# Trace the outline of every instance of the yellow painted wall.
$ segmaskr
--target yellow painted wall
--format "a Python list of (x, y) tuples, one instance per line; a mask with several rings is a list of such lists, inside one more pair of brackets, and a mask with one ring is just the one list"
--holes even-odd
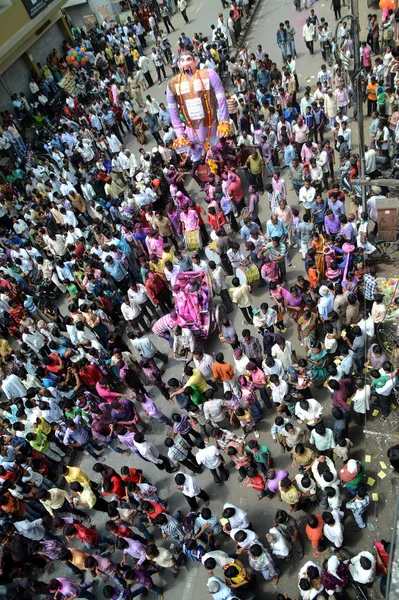
[(0, 14), (0, 46), (7, 41), (31, 20), (21, 0), (14, 0), (12, 5)]
[[(49, 29), (58, 21), (63, 17), (60, 9), (67, 0), (54, 0), (42, 11), (33, 19), (30, 18), (21, 0), (13, 0), (13, 5), (0, 14), (0, 74), (10, 67), (23, 53), (29, 50), (40, 38)], [(46, 25), (44, 29), (41, 26)]]

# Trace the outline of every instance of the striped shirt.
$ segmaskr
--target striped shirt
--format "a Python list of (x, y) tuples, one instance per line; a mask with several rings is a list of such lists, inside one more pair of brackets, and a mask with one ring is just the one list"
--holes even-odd
[(168, 457), (175, 463), (186, 459), (189, 451), (189, 446), (181, 436), (177, 436), (174, 440), (174, 445), (168, 449)]
[(184, 531), (178, 521), (168, 514), (164, 514), (165, 518), (167, 519), (167, 523), (160, 527), (162, 533), (182, 544), (186, 536)]
[(190, 431), (191, 427), (188, 417), (186, 415), (182, 415), (181, 418), (180, 422), (174, 424), (173, 429), (175, 433), (187, 434)]
[(226, 99), (228, 109), (228, 113), (231, 115), (232, 114), (236, 114), (238, 109), (238, 104), (237, 99), (232, 96), (228, 96), (230, 97)]

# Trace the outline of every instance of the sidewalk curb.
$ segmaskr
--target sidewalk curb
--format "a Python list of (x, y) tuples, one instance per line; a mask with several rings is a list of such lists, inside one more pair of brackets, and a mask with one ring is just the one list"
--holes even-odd
[(263, 0), (257, 0), (257, 1), (252, 10), (249, 18), (246, 22), (241, 35), (238, 41), (238, 43), (233, 52), (229, 53), (231, 57), (237, 58), (239, 51), (243, 47), (246, 37), (251, 26), (255, 15), (262, 1)]

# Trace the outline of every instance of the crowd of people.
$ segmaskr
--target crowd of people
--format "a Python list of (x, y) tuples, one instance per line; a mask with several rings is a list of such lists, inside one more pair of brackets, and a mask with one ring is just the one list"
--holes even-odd
[[(317, 16), (317, 5), (304, 2), (303, 39), (311, 55), (319, 50), (322, 59), (315, 86), (300, 89), (297, 74), (297, 33), (288, 20), (279, 25), (275, 39), (282, 59), (275, 63), (259, 43), (253, 53), (239, 40), (246, 21), (251, 18), (253, 2), (222, 2), (227, 18), (220, 13), (208, 36), (180, 34), (176, 50), (166, 37), (175, 29), (175, 7), (168, 2), (139, 5), (123, 26), (106, 22), (90, 33), (73, 27), (74, 42), (65, 42), (63, 57), (55, 49), (30, 80), (31, 97), (13, 93), (14, 111), (2, 111), (1, 153), (15, 163), (0, 191), (0, 325), (1, 383), (0, 492), (1, 578), (7, 598), (108, 598), (126, 600), (151, 592), (164, 597), (158, 574), (166, 569), (177, 579), (196, 564), (208, 572), (208, 590), (215, 600), (253, 597), (255, 580), (272, 583), (280, 600), (290, 600), (284, 586), (290, 577), (283, 562), (314, 554), (299, 570), (297, 586), (301, 599), (344, 598), (349, 584), (363, 594), (377, 581), (384, 594), (391, 547), (384, 539), (353, 556), (345, 546), (350, 536), (346, 520), (355, 531), (365, 530), (371, 500), (364, 462), (354, 457), (353, 439), (360, 437), (372, 410), (389, 426), (399, 361), (399, 346), (389, 355), (376, 336), (387, 315), (387, 301), (378, 288), (374, 260), (378, 202), (390, 194), (387, 188), (372, 186), (364, 212), (353, 186), (360, 168), (350, 125), (357, 115), (351, 68), (354, 48), (350, 23), (343, 22), (333, 40), (334, 25)], [(169, 109), (150, 95), (155, 69), (159, 83), (179, 70), (178, 58), (184, 52), (195, 52), (200, 68), (216, 69), (223, 78), (232, 134), (209, 148), (192, 141), (184, 153), (176, 153)], [(382, 21), (370, 14), (367, 40), (362, 45), (362, 85), (371, 125), (366, 157), (366, 174), (375, 177), (397, 147), (399, 53), (395, 47), (393, 10), (383, 9)], [(208, 470), (215, 486), (228, 486), (233, 478), (253, 491), (253, 504), (270, 514), (266, 499), (278, 498), (282, 503), (268, 532), (257, 530), (242, 504), (212, 502), (202, 484)], [(171, 511), (162, 487), (154, 479), (155, 468), (165, 473), (181, 496), (179, 511)], [(51, 100), (60, 93), (58, 84), (70, 72), (78, 93), (64, 97), (61, 113), (54, 113)], [(65, 59), (73, 47), (83, 48), (89, 61), (78, 69)], [(303, 259), (303, 274), (293, 280), (290, 271), (293, 259)], [(214, 326), (223, 351), (208, 353)], [(187, 25), (191, 7), (181, 0), (177, 7)], [(399, 470), (398, 446), (387, 453), (393, 468)], [(95, 461), (89, 473), (78, 465), (88, 453)], [(181, 359), (183, 375), (174, 378), (167, 371)], [(141, 146), (136, 154), (127, 147), (129, 133)], [(118, 472), (112, 465), (113, 452), (125, 457)], [(332, 0), (335, 18), (341, 18), (341, 0)], [(231, 317), (237, 307), (243, 315), (243, 328)], [(291, 470), (280, 467), (284, 454), (290, 453)], [(102, 581), (101, 592), (92, 593), (97, 581)], [(304, 512), (301, 524), (291, 513)], [(150, 149), (148, 132), (156, 143)]]

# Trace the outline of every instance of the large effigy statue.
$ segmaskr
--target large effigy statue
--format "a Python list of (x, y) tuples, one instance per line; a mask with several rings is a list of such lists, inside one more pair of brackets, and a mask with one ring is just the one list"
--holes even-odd
[[(230, 133), (229, 115), (223, 85), (219, 75), (212, 69), (198, 69), (196, 59), (192, 52), (184, 51), (180, 56), (179, 63), (180, 73), (169, 81), (167, 89), (167, 98), (172, 124), (178, 137), (174, 144), (176, 151), (184, 152), (188, 147), (188, 141), (195, 142), (201, 141), (206, 148), (212, 146), (217, 142), (217, 138), (228, 137)], [(181, 113), (185, 122), (184, 124), (180, 118)]]

